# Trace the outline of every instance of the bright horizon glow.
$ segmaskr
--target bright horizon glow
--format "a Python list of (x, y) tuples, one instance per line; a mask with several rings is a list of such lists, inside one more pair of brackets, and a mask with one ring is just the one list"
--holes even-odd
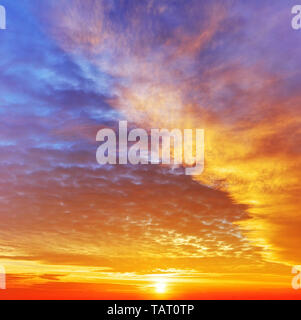
[(166, 287), (166, 282), (164, 280), (161, 280), (157, 281), (155, 285), (155, 289), (156, 293), (157, 293), (161, 294), (166, 293), (167, 288)]
[[(0, 297), (23, 298), (117, 298), (128, 299), (167, 298), (180, 300), (186, 298), (247, 298), (300, 297), (301, 291), (292, 289), (292, 266), (301, 264), (301, 184), (301, 76), (301, 33), (290, 28), (290, 8), (287, 1), (229, 1), (211, 0), (171, 1), (166, 0), (128, 1), (61, 0), (58, 6), (53, 0), (3, 1), (10, 19), (8, 29), (0, 31), (1, 58), (0, 67), (0, 165), (0, 265), (5, 268), (7, 289), (0, 291)], [(138, 127), (150, 137), (152, 129), (204, 129), (204, 173), (191, 176), (183, 174), (190, 167), (165, 164), (135, 165), (133, 161), (123, 165), (99, 165), (95, 156), (99, 144), (95, 139), (98, 131), (107, 127), (115, 132), (120, 157), (127, 154), (120, 145), (122, 135), (118, 127), (118, 121), (127, 121), (129, 131)], [(128, 138), (133, 157), (148, 157), (134, 152), (138, 142)], [(172, 142), (172, 149), (185, 156), (185, 149)], [(196, 151), (197, 137), (193, 133), (191, 149)], [(151, 147), (151, 139), (145, 139), (145, 144)]]

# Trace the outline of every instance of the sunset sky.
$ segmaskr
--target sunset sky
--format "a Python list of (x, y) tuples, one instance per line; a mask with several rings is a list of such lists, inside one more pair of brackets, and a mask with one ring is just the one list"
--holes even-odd
[[(7, 30), (0, 30), (0, 264), (6, 268), (7, 290), (0, 290), (0, 299), (252, 299), (301, 298), (301, 290), (292, 289), (292, 266), (301, 265), (301, 32), (291, 28), (291, 9), (297, 0), (169, 0), (22, 0), (16, 1), (0, 0), (7, 13)], [(205, 168), (202, 175), (186, 176), (183, 168), (164, 165), (99, 165), (96, 160), (96, 133), (102, 128), (117, 129), (119, 120), (128, 120), (130, 127), (148, 130), (154, 128), (205, 129)]]

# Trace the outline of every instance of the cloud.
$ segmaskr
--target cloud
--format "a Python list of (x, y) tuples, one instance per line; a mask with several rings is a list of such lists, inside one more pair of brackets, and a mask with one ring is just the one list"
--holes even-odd
[[(29, 16), (13, 26), (17, 32), (5, 34), (1, 63), (1, 103), (0, 114), (2, 122), (0, 133), (1, 165), (0, 187), (1, 191), (1, 261), (9, 262), (14, 271), (25, 261), (44, 271), (43, 280), (59, 280), (58, 273), (51, 270), (52, 266), (109, 268), (113, 280), (115, 273), (148, 274), (156, 270), (194, 270), (198, 273), (231, 273), (234, 269), (246, 282), (246, 272), (284, 274), (287, 270), (282, 264), (298, 263), (300, 236), (299, 196), (300, 138), (300, 50), (296, 47), (297, 35), (287, 28), (286, 4), (264, 5), (260, 2), (190, 1), (150, 1), (148, 5), (131, 1), (110, 1), (80, 1), (45, 1), (34, 8), (28, 4), (16, 11), (16, 17)], [(95, 134), (102, 127), (114, 127), (119, 119), (128, 119), (133, 125), (145, 128), (205, 128), (206, 163), (204, 175), (192, 179), (182, 174), (183, 168), (175, 169), (157, 166), (98, 166), (95, 159), (96, 147)], [(116, 284), (117, 291), (125, 289)], [(91, 276), (91, 269), (83, 278)]]
[[(116, 87), (117, 96), (110, 103), (131, 120), (144, 127), (204, 127), (207, 135), (206, 171), (204, 176), (195, 179), (227, 191), (236, 203), (249, 206), (248, 212), (253, 218), (238, 223), (255, 245), (264, 249), (264, 259), (286, 263), (296, 263), (298, 259), (296, 239), (282, 241), (284, 225), (293, 233), (298, 223), (299, 202), (293, 190), (298, 190), (298, 173), (296, 169), (300, 160), (298, 145), (300, 121), (299, 103), (300, 97), (297, 89), (299, 60), (294, 45), (295, 35), (285, 27), (285, 22), (289, 17), (285, 14), (286, 5), (261, 5), (262, 14), (258, 14), (258, 2), (247, 4), (240, 2), (235, 4), (218, 2), (213, 4), (197, 3), (181, 4), (176, 7), (153, 2), (149, 7), (128, 5), (123, 7), (116, 1), (111, 7), (100, 4), (89, 28), (82, 28), (79, 35), (74, 30), (74, 24), (62, 21), (62, 27), (70, 41), (65, 41), (66, 36), (55, 37), (66, 50), (82, 49), (84, 56), (100, 68), (123, 80)], [(82, 8), (75, 4), (69, 7), (80, 22), (95, 4), (89, 1)], [(120, 11), (125, 12), (121, 21), (109, 18)], [(195, 19), (194, 9), (205, 19)], [(160, 27), (163, 22), (168, 26), (165, 33)], [(101, 29), (94, 20), (103, 20)], [(165, 15), (167, 11), (173, 12), (173, 18)]]

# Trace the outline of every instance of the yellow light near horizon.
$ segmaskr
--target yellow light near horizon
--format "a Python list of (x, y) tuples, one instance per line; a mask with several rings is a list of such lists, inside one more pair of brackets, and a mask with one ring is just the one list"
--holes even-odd
[(166, 292), (166, 283), (163, 281), (159, 281), (155, 284), (155, 288), (156, 292), (157, 293), (161, 294)]

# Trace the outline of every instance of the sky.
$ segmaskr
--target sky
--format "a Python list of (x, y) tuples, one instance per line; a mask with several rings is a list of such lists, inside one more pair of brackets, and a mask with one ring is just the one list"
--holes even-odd
[[(97, 1), (93, 0), (27, 0), (17, 1), (0, 0), (7, 13), (7, 30), (0, 30), (0, 263), (6, 269), (7, 290), (0, 290), (0, 299), (301, 299), (301, 290), (292, 289), (292, 266), (301, 265), (301, 202), (300, 198), (301, 160), (301, 32), (291, 28), (291, 9), (296, 1), (190, 0)], [(202, 175), (186, 176), (183, 168), (163, 165), (99, 165), (96, 160), (96, 133), (103, 128), (117, 128), (120, 120), (127, 120), (131, 127), (149, 130), (153, 128), (203, 128), (205, 133), (205, 168)]]

